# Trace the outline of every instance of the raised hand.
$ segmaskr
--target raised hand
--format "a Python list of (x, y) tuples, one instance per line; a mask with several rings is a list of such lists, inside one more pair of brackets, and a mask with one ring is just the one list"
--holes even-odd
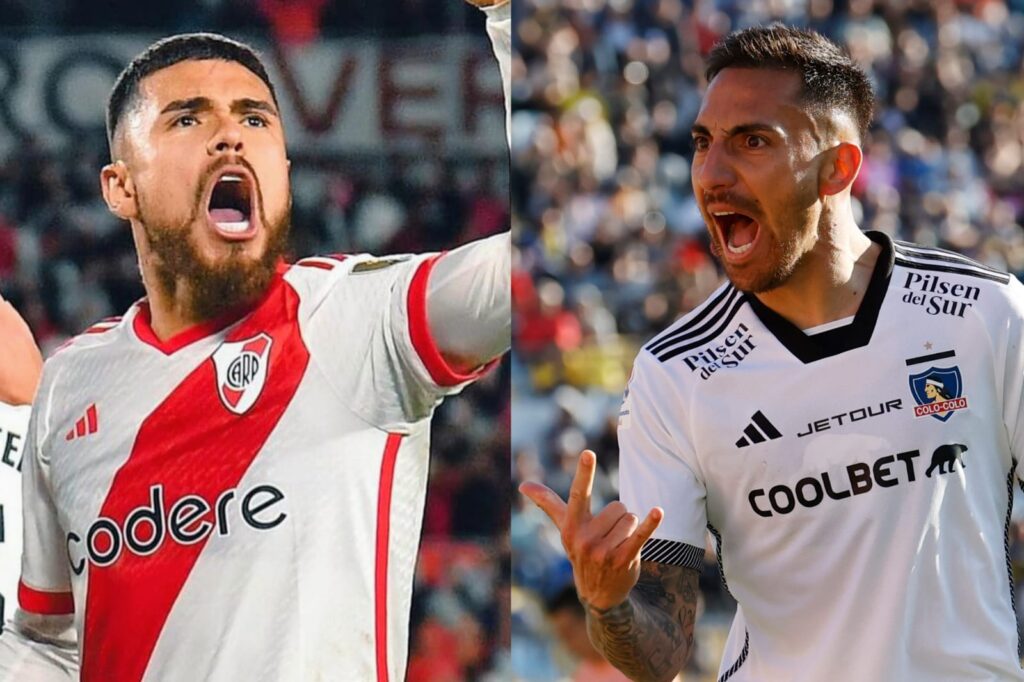
[(591, 450), (581, 453), (567, 503), (548, 487), (534, 482), (523, 483), (519, 490), (548, 515), (561, 533), (562, 542), (572, 566), (576, 588), (581, 601), (590, 607), (603, 611), (624, 602), (637, 581), (640, 573), (640, 549), (663, 519), (663, 511), (657, 507), (653, 508), (642, 522), (619, 501), (612, 502), (596, 515), (591, 514), (591, 496), (597, 459)]
[(0, 401), (12, 405), (24, 405), (32, 402), (40, 378), (43, 361), (29, 327), (10, 303), (0, 297)]

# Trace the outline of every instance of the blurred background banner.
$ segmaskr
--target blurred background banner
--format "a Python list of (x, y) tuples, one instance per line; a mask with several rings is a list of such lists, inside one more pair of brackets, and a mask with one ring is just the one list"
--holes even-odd
[[(383, 41), (355, 37), (343, 40), (321, 39), (305, 45), (285, 45), (257, 38), (252, 45), (264, 54), (287, 127), (290, 150), (307, 154), (407, 152), (427, 151), (491, 158), (505, 153), (506, 145), (502, 135), (504, 108), (500, 80), (491, 56), (475, 36), (452, 35), (439, 42), (436, 37)], [(123, 65), (160, 35), (112, 35), (66, 37), (40, 37), (0, 43), (0, 82), (8, 85), (0, 91), (0, 149), (9, 149), (21, 137), (32, 134), (49, 145), (66, 143), (78, 135), (103, 135), (105, 99)]]
[[(292, 166), (292, 257), (341, 252), (395, 253), (446, 249), (508, 228), (508, 160), (499, 72), (484, 31), (483, 13), (459, 0), (376, 0), (356, 3), (337, 0), (104, 0), (0, 0), (0, 292), (26, 317), (46, 355), (97, 320), (122, 313), (143, 294), (129, 228), (109, 214), (99, 192), (99, 170), (109, 160), (103, 124), (106, 99), (116, 76), (128, 60), (157, 38), (184, 31), (216, 31), (250, 43), (263, 53), (280, 99)], [(431, 470), (413, 605), (409, 682), (508, 679), (509, 370), (507, 362), (460, 395), (444, 402), (434, 420)]]
[[(690, 184), (691, 125), (700, 106), (705, 55), (719, 38), (734, 30), (776, 22), (816, 29), (845, 47), (870, 75), (879, 102), (853, 195), (859, 225), (909, 240), (953, 249), (1020, 277), (1024, 269), (1024, 0), (516, 0), (513, 33), (512, 195), (514, 220), (513, 480), (541, 479), (565, 498), (582, 448), (591, 446), (598, 455), (595, 501), (602, 506), (617, 497), (618, 454), (615, 430), (623, 388), (639, 346), (708, 296), (722, 282)], [(572, 578), (557, 532), (540, 510), (518, 495), (512, 501), (514, 679), (531, 681), (621, 679), (600, 665), (579, 635), (584, 622), (564, 590)], [(695, 652), (684, 679), (714, 680), (734, 604), (720, 578), (713, 540), (709, 537)], [(1015, 578), (1024, 578), (1024, 549), (1018, 504), (1010, 531)]]

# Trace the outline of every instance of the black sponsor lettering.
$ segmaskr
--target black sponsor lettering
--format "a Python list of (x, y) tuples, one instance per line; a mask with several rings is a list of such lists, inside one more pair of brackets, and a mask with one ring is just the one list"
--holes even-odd
[(797, 433), (798, 438), (829, 429), (834, 426), (828, 422), (835, 422), (835, 427), (844, 426), (844, 421), (848, 419), (851, 423), (874, 417), (880, 416), (892, 411), (902, 409), (902, 399), (892, 399), (875, 406), (866, 406), (842, 413), (823, 419), (817, 419), (808, 423), (803, 431)]
[(85, 565), (85, 557), (80, 557), (77, 562), (72, 555), (72, 546), (81, 543), (81, 537), (77, 534), (71, 531), (68, 535), (66, 543), (71, 569), (75, 575), (80, 575), (84, 569)]
[(924, 308), (926, 313), (933, 316), (941, 314), (963, 318), (966, 312), (980, 296), (980, 287), (948, 282), (937, 275), (918, 273), (908, 273), (904, 288), (910, 290), (901, 298), (904, 302)]
[(913, 462), (913, 458), (918, 457), (920, 453), (916, 450), (912, 451), (897, 453), (896, 458), (905, 463), (909, 482), (915, 481), (915, 471)]
[(851, 496), (851, 490), (845, 490), (838, 494), (832, 487), (832, 484), (828, 473), (826, 472), (822, 474), (822, 478), (826, 494), (833, 500), (840, 500)]
[(839, 500), (870, 492), (876, 483), (880, 488), (894, 487), (901, 482), (899, 474), (891, 469), (897, 460), (904, 462), (906, 469), (906, 482), (911, 483), (917, 479), (913, 460), (921, 454), (917, 450), (879, 457), (873, 463), (855, 462), (845, 467), (845, 477), (849, 485), (849, 489), (836, 490), (829, 472), (823, 472), (819, 476), (807, 476), (799, 480), (792, 489), (783, 483), (769, 487), (767, 494), (763, 488), (752, 490), (747, 496), (752, 509), (758, 516), (769, 518), (775, 515), (786, 515), (795, 510), (797, 503), (804, 508), (814, 508), (826, 499)]
[[(787, 487), (783, 485), (776, 485), (771, 488), (769, 492), (769, 500), (773, 509), (777, 512), (782, 514), (786, 514), (792, 511), (795, 507), (795, 503), (792, 491)], [(785, 505), (780, 505), (777, 501), (777, 495), (781, 493), (785, 499)]]
[(856, 422), (867, 418), (868, 416), (867, 410), (864, 408), (859, 408), (850, 412), (850, 416), (851, 422)]
[(190, 526), (210, 511), (210, 507), (206, 500), (196, 495), (188, 495), (178, 500), (172, 507), (168, 516), (168, 530), (173, 539), (180, 543), (186, 545), (195, 543), (207, 536), (213, 527), (212, 522), (205, 520), (201, 520), (190, 530)]
[[(812, 477), (807, 477), (800, 480), (795, 487), (796, 496), (802, 506), (809, 507), (814, 507), (821, 503), (824, 497), (824, 494), (821, 486), (817, 479)], [(809, 485), (812, 489), (814, 494), (813, 498), (807, 496), (803, 491)]]
[[(150, 554), (158, 549), (164, 537), (163, 496), (162, 486), (156, 485), (151, 487), (150, 506), (144, 506), (137, 508), (128, 515), (125, 525), (124, 539), (129, 548), (136, 554), (143, 556)], [(151, 537), (147, 540), (143, 540), (137, 532), (139, 525), (144, 523), (151, 526)]]
[(872, 486), (871, 469), (866, 463), (855, 463), (847, 466), (847, 470), (849, 477), (853, 494), (857, 495), (869, 492)]
[[(21, 434), (10, 431), (7, 431), (5, 441), (2, 458), (3, 463), (15, 468), (19, 471), (21, 470), (20, 447), (19, 442), (22, 438)], [(16, 462), (14, 456), (18, 456)]]
[(769, 511), (761, 510), (755, 501), (757, 498), (765, 496), (765, 493), (763, 489), (757, 489), (751, 491), (747, 497), (754, 512), (763, 517), (771, 517), (772, 513)]
[(821, 419), (813, 422), (814, 430), (819, 431), (826, 430), (830, 428), (829, 419)]
[[(283, 522), (287, 515), (283, 512), (279, 512), (273, 519), (265, 520), (256, 519), (256, 515), (284, 499), (283, 492), (271, 486), (261, 485), (250, 490), (242, 500), (241, 511), (243, 518), (248, 525), (261, 530), (271, 529)], [(253, 505), (255, 498), (260, 494), (265, 494), (270, 498)]]
[[(114, 521), (108, 518), (102, 517), (92, 524), (86, 538), (87, 550), (90, 558), (95, 566), (106, 566), (112, 564), (119, 557), (122, 547), (122, 540), (120, 528)], [(108, 537), (109, 545), (105, 551), (98, 547), (97, 540), (101, 535)]]
[[(168, 535), (174, 543), (185, 545), (193, 544), (208, 537), (216, 526), (222, 536), (230, 533), (228, 520), (229, 502), (236, 497), (237, 491), (232, 489), (222, 492), (213, 506), (214, 519), (205, 518), (211, 511), (211, 503), (197, 494), (186, 495), (177, 500), (165, 516), (164, 487), (159, 484), (150, 487), (150, 502), (130, 510), (125, 518), (123, 528), (113, 518), (99, 517), (89, 528), (85, 538), (85, 557), (77, 556), (75, 549), (82, 543), (81, 536), (74, 532), (68, 532), (66, 539), (71, 570), (77, 575), (84, 570), (86, 558), (95, 566), (107, 566), (113, 564), (125, 549), (138, 556), (146, 556), (157, 552)], [(239, 514), (244, 525), (259, 531), (267, 531), (280, 525), (288, 517), (284, 510), (271, 510), (285, 499), (284, 492), (271, 485), (263, 484), (251, 488), (240, 497)], [(142, 527), (151, 529), (151, 533), (143, 534)]]
[(884, 487), (891, 487), (898, 484), (898, 480), (894, 478), (888, 478), (891, 474), (887, 467), (895, 461), (895, 456), (890, 455), (876, 460), (872, 468), (875, 480), (878, 485)]

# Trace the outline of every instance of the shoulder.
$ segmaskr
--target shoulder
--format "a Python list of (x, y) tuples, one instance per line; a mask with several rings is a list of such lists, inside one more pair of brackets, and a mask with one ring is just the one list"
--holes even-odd
[(1024, 289), (1014, 276), (953, 251), (894, 240), (894, 273), (892, 285), (901, 290), (906, 290), (908, 296), (919, 298), (922, 305), (945, 306), (944, 310), (952, 306), (975, 309), (979, 312), (1004, 312), (1010, 309), (1024, 311)]
[(418, 262), (422, 257), (405, 254), (382, 256), (363, 253), (361, 254), (332, 254), (325, 256), (314, 256), (301, 259), (287, 268), (284, 277), (301, 294), (315, 294), (319, 291), (325, 291), (342, 283), (374, 284), (390, 280), (406, 269), (399, 266)]
[(48, 361), (48, 364), (57, 360), (64, 361), (85, 351), (109, 345), (121, 337), (126, 323), (126, 316), (115, 316), (101, 319), (77, 335), (72, 337), (56, 348)]
[(697, 352), (703, 347), (729, 337), (744, 330), (733, 324), (737, 315), (746, 303), (746, 297), (727, 281), (701, 304), (643, 345), (641, 355), (647, 354), (662, 364), (680, 356), (686, 357)]

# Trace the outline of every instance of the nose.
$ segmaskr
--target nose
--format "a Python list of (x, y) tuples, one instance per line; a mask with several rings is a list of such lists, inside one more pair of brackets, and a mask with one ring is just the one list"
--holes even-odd
[(698, 189), (708, 192), (733, 186), (736, 181), (736, 176), (724, 144), (712, 142), (704, 154), (699, 159), (695, 159), (692, 178)]
[(215, 131), (208, 143), (207, 147), (209, 155), (214, 156), (225, 154), (241, 154), (244, 150), (242, 136), (242, 126), (236, 121), (230, 118), (222, 118)]

